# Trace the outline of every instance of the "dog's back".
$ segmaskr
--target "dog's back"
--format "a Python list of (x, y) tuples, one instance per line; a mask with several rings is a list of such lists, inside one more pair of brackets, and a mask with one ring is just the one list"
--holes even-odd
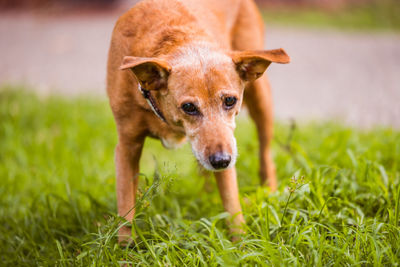
[[(179, 38), (180, 32), (184, 32), (192, 41), (198, 34), (202, 39), (206, 35), (219, 43), (224, 48), (229, 49), (231, 48), (236, 29), (236, 23), (240, 20), (239, 16), (245, 11), (241, 6), (251, 6), (255, 7), (253, 0), (187, 0), (183, 1), (175, 0), (146, 0), (139, 3), (122, 16), (121, 16), (116, 25), (120, 32), (126, 37), (132, 38), (136, 40), (135, 45), (139, 45), (134, 49), (146, 53), (156, 52), (157, 47), (161, 41), (165, 41), (169, 38)], [(245, 15), (254, 17), (247, 19), (254, 21), (254, 19), (261, 21), (258, 11)], [(146, 43), (145, 47), (140, 47), (140, 43)], [(146, 37), (151, 36), (151, 39)]]
[(146, 57), (152, 57), (168, 53), (168, 48), (172, 49), (189, 40), (209, 41), (213, 43), (218, 43), (221, 48), (228, 50), (263, 49), (263, 25), (261, 17), (253, 0), (187, 0), (183, 1), (177, 0), (144, 0), (136, 5), (118, 19), (114, 29), (109, 53), (107, 86), (109, 94), (115, 80), (115, 72), (121, 63), (123, 57), (127, 55)]

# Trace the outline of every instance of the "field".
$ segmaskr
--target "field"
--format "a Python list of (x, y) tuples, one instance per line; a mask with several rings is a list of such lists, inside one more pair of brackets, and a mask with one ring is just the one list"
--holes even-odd
[(313, 265), (398, 266), (400, 257), (400, 132), (392, 129), (380, 128), (361, 130), (331, 122), (320, 122), (295, 124), (285, 121), (277, 122), (273, 150), (280, 184), (278, 192), (272, 193), (258, 186), (258, 167), (256, 133), (253, 124), (244, 116), (240, 116), (237, 130), (239, 157), (237, 166), (242, 205), (247, 223), (246, 233), (240, 241), (232, 244), (225, 223), (226, 213), (223, 212), (214, 180), (201, 176), (188, 145), (176, 151), (167, 151), (155, 140), (147, 140), (141, 164), (141, 187), (137, 218), (135, 222), (136, 238), (132, 248), (120, 248), (116, 242), (116, 234), (120, 221), (116, 215), (115, 181), (113, 153), (116, 142), (116, 129), (106, 100), (85, 96), (69, 98), (53, 97), (40, 97), (23, 90), (3, 87), (0, 92), (0, 266), (119, 266), (124, 263), (142, 266), (218, 266), (294, 266)]

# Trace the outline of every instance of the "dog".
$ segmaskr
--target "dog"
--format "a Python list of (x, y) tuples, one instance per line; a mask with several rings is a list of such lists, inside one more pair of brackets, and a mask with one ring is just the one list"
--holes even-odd
[[(108, 58), (107, 75), (107, 90), (118, 133), (118, 142), (115, 152), (117, 201), (119, 215), (129, 221), (133, 221), (136, 193), (138, 185), (139, 163), (144, 142), (146, 137), (158, 138), (166, 148), (173, 148), (188, 140), (198, 162), (206, 169), (214, 172), (224, 208), (231, 216), (229, 226), (231, 233), (240, 235), (244, 221), (239, 200), (236, 172), (234, 167), (237, 156), (236, 140), (234, 136), (235, 118), (244, 102), (257, 127), (259, 143), (260, 177), (261, 184), (267, 185), (274, 191), (277, 186), (274, 164), (270, 152), (270, 144), (273, 132), (272, 100), (269, 83), (264, 72), (271, 63), (287, 63), (291, 60), (283, 49), (264, 50), (264, 30), (262, 18), (253, 0), (144, 0), (133, 7), (119, 18), (113, 30)], [(129, 226), (124, 226), (119, 229), (119, 243), (127, 242), (132, 234)]]

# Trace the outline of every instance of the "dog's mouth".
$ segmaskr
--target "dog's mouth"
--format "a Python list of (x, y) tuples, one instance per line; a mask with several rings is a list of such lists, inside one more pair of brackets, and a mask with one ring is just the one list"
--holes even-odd
[(236, 164), (237, 152), (236, 140), (231, 129), (225, 129), (221, 127), (218, 128), (214, 127), (204, 127), (200, 131), (192, 132), (187, 135), (193, 153), (200, 165), (204, 167), (207, 170), (215, 172), (224, 170), (232, 167)]
[(236, 152), (231, 154), (229, 153), (223, 152), (219, 152), (206, 156), (205, 153), (199, 153), (199, 151), (194, 148), (193, 144), (191, 145), (193, 153), (197, 160), (200, 164), (202, 166), (206, 169), (213, 172), (222, 171), (226, 169), (228, 169), (234, 166), (236, 162)]

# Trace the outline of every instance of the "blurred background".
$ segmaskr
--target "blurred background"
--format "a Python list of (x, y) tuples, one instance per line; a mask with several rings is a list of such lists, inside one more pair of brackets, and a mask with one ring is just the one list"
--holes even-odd
[[(400, 0), (257, 0), (266, 24), (266, 49), (284, 47), (293, 60), (289, 65), (273, 65), (268, 71), (273, 89), (275, 116), (279, 119), (314, 120), (319, 119), (338, 120), (357, 127), (384, 126), (400, 128)], [(96, 95), (105, 98), (106, 59), (111, 34), (116, 18), (138, 1), (118, 0), (0, 0), (0, 86), (20, 85), (45, 95), (54, 93), (68, 96), (80, 94)]]

